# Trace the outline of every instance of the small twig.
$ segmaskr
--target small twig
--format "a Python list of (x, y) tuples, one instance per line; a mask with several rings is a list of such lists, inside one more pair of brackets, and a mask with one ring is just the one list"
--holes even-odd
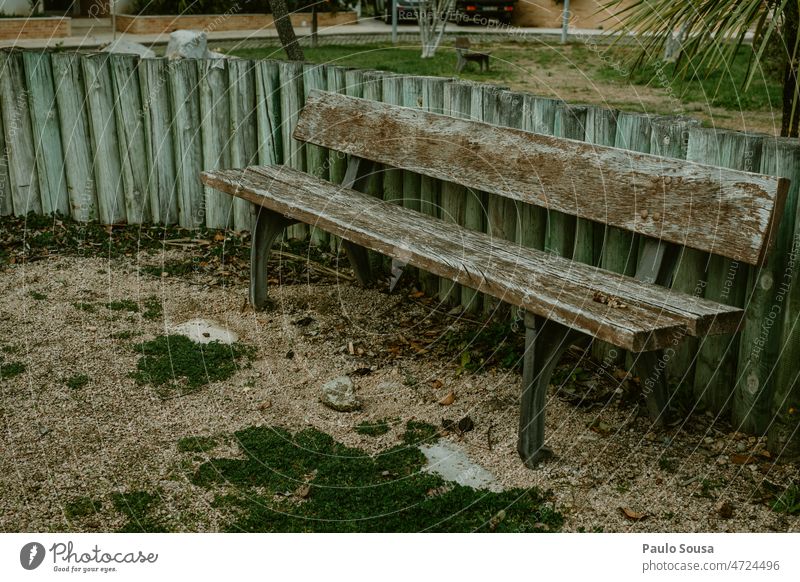
[(492, 438), (493, 421), (490, 420), (489, 425), (487, 431), (487, 439), (488, 451), (492, 451), (493, 447)]
[(350, 282), (356, 282), (355, 278), (338, 271), (329, 268), (319, 263), (298, 255), (284, 251), (273, 251), (273, 255), (283, 258), (302, 261), (308, 263), (313, 268), (339, 278), (341, 278)]

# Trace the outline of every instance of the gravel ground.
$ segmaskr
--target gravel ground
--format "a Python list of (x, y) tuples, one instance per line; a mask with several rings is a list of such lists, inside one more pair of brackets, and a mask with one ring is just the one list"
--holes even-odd
[[(0, 531), (92, 531), (118, 528), (125, 519), (110, 509), (81, 519), (68, 519), (64, 506), (82, 494), (104, 500), (115, 491), (158, 491), (163, 520), (176, 531), (215, 531), (225, 517), (210, 505), (214, 493), (188, 484), (185, 468), (203, 459), (177, 451), (178, 439), (193, 435), (218, 435), (225, 443), (213, 451), (213, 457), (238, 455), (232, 432), (252, 425), (279, 425), (295, 431), (312, 425), (348, 445), (376, 452), (399, 443), (405, 422), (411, 418), (440, 425), (442, 419), (473, 418), (475, 429), (461, 435), (447, 435), (505, 486), (551, 489), (555, 505), (566, 515), (565, 531), (800, 531), (800, 519), (771, 511), (765, 496), (798, 481), (798, 465), (776, 462), (765, 453), (761, 440), (732, 432), (725, 424), (701, 414), (662, 433), (652, 433), (637, 404), (620, 400), (586, 411), (549, 395), (548, 439), (558, 456), (535, 471), (524, 469), (515, 452), (519, 374), (497, 370), (476, 374), (460, 374), (458, 354), (422, 349), (438, 338), (448, 319), (432, 315), (432, 306), (402, 295), (362, 289), (329, 276), (313, 284), (273, 286), (270, 292), (278, 308), (258, 315), (246, 307), (247, 286), (238, 279), (223, 287), (199, 276), (158, 278), (140, 273), (140, 266), (182, 256), (178, 250), (120, 260), (53, 258), (9, 266), (0, 277), (0, 344), (6, 362), (23, 361), (26, 371), (1, 383), (0, 410), (4, 423), (0, 469)], [(162, 400), (151, 386), (141, 386), (128, 376), (138, 361), (134, 342), (164, 334), (169, 327), (196, 318), (208, 319), (235, 332), (243, 343), (258, 347), (256, 358), (227, 381), (214, 383), (185, 396)], [(367, 367), (372, 373), (353, 376), (365, 408), (357, 413), (336, 413), (319, 403), (319, 386), (327, 380)], [(163, 318), (147, 319), (140, 313), (108, 310), (104, 303), (126, 299), (141, 301), (154, 295), (163, 303)], [(399, 420), (388, 433), (376, 438), (355, 433), (355, 424), (387, 418)], [(67, 378), (85, 374), (89, 384), (77, 390), (66, 386)], [(451, 391), (456, 397), (452, 406), (437, 403)], [(93, 312), (78, 308), (81, 302), (97, 305)]]

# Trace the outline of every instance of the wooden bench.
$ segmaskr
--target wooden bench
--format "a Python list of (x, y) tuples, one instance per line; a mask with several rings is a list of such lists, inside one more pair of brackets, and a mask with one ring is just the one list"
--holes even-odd
[[(330, 93), (312, 92), (299, 117), (293, 138), (350, 155), (344, 183), (339, 186), (282, 165), (203, 172), (203, 183), (252, 203), (256, 215), (252, 240), (250, 302), (258, 309), (267, 304), (266, 263), (271, 245), (287, 226), (300, 221), (340, 237), (360, 283), (373, 280), (366, 248), (381, 253), (490, 295), (523, 310), (526, 329), (518, 451), (529, 468), (551, 453), (545, 445), (544, 416), (546, 391), (555, 366), (569, 345), (581, 339), (597, 338), (634, 353), (634, 366), (646, 393), (647, 409), (656, 426), (665, 420), (668, 396), (660, 350), (675, 348), (683, 337), (736, 332), (743, 314), (741, 309), (668, 289), (681, 245), (756, 265), (763, 263), (786, 196), (788, 180), (588, 144)], [(378, 164), (406, 170), (519, 202), (528, 203), (643, 235), (636, 276), (629, 277), (481, 233), (360, 192), (362, 180)]]
[(455, 48), (457, 57), (456, 72), (461, 73), (469, 62), (477, 62), (479, 66), (480, 71), (484, 70), (489, 71), (489, 65), (490, 53), (472, 50), (470, 40), (466, 37), (458, 37), (455, 41)]

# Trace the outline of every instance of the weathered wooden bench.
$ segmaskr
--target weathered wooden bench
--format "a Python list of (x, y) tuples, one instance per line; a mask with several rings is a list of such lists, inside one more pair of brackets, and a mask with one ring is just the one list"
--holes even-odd
[(455, 41), (455, 48), (457, 57), (456, 72), (461, 73), (469, 62), (474, 62), (478, 63), (480, 71), (484, 70), (489, 71), (489, 66), (490, 52), (484, 52), (473, 50), (471, 43), (467, 37), (458, 37)]
[[(576, 340), (596, 338), (635, 353), (635, 370), (644, 388), (648, 411), (655, 425), (664, 422), (669, 396), (663, 371), (663, 350), (674, 349), (683, 337), (736, 332), (743, 310), (668, 289), (681, 245), (756, 265), (764, 260), (786, 196), (787, 180), (603, 147), (329, 93), (312, 92), (302, 110), (293, 138), (350, 155), (344, 183), (339, 186), (282, 165), (204, 172), (203, 183), (252, 203), (255, 216), (252, 241), (250, 302), (258, 309), (267, 303), (266, 263), (271, 245), (286, 227), (300, 221), (340, 237), (359, 281), (366, 283), (373, 279), (366, 248), (496, 297), (523, 310), (526, 332), (518, 452), (529, 468), (551, 453), (545, 446), (544, 417), (546, 390), (559, 357)], [(635, 277), (629, 277), (481, 233), (360, 192), (361, 182), (376, 164), (406, 170), (510, 199), (634, 232), (644, 237)]]

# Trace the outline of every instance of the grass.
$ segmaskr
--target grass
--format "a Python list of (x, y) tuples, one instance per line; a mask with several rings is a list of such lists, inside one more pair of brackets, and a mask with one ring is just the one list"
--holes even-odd
[(451, 330), (444, 335), (442, 346), (448, 354), (456, 353), (460, 354), (459, 371), (472, 373), (493, 368), (506, 369), (520, 369), (524, 350), (524, 329), (516, 331), (508, 321), (492, 320), (481, 326), (465, 326), (456, 330)]
[(800, 515), (800, 487), (794, 484), (793, 484), (782, 492), (773, 503), (772, 508), (774, 511), (791, 515)]
[(145, 491), (133, 491), (128, 493), (117, 492), (112, 494), (111, 498), (114, 508), (127, 517), (128, 521), (118, 531), (126, 533), (165, 532), (165, 528), (153, 514), (153, 510), (160, 498), (156, 495)]
[(38, 301), (45, 300), (48, 298), (45, 294), (35, 291), (31, 291), (30, 294), (31, 298)]
[(72, 520), (89, 516), (99, 512), (102, 507), (102, 501), (85, 496), (80, 496), (66, 503), (64, 507), (64, 513), (68, 520), (72, 521)]
[[(267, 532), (406, 532), (424, 531), (455, 532), (486, 531), (513, 532), (556, 531), (563, 525), (563, 518), (547, 501), (546, 496), (537, 489), (488, 492), (445, 482), (440, 477), (421, 471), (426, 459), (417, 448), (401, 445), (375, 455), (338, 443), (331, 436), (310, 428), (294, 434), (281, 428), (264, 426), (247, 428), (234, 434), (245, 458), (217, 458), (201, 464), (191, 477), (192, 484), (217, 492), (213, 505), (231, 517), (223, 527), (224, 531)], [(417, 434), (405, 440), (416, 440)]]
[(137, 303), (132, 300), (126, 299), (124, 300), (114, 301), (106, 303), (105, 306), (108, 309), (114, 311), (125, 311), (134, 313), (139, 312), (139, 307)]
[(216, 438), (204, 436), (195, 436), (191, 437), (186, 437), (179, 440), (177, 446), (179, 452), (193, 452), (200, 453), (207, 452), (214, 449), (218, 445), (218, 441)]
[[(701, 103), (734, 111), (780, 109), (782, 86), (779, 77), (771, 72), (767, 72), (764, 77), (755, 79), (746, 92), (742, 89), (747, 73), (749, 47), (743, 47), (729, 69), (710, 71), (698, 70), (686, 78), (674, 76), (675, 65), (650, 64), (643, 66), (631, 67), (628, 76), (621, 76), (618, 68), (607, 64), (597, 69), (596, 78), (605, 81), (616, 81), (660, 88), (675, 96), (681, 103)], [(630, 59), (630, 48), (620, 51), (610, 52), (611, 61)]]
[[(656, 88), (664, 93), (668, 111), (672, 95), (681, 103), (710, 105), (738, 112), (744, 110), (770, 110), (781, 107), (781, 78), (775, 71), (768, 70), (744, 93), (743, 84), (746, 75), (749, 46), (743, 47), (729, 70), (699, 71), (686, 79), (673, 76), (674, 66), (630, 66), (635, 53), (631, 47), (609, 48), (600, 44), (597, 48), (577, 42), (556, 49), (545, 44), (492, 43), (486, 47), (492, 51), (492, 69), (486, 73), (470, 68), (459, 76), (464, 79), (517, 87), (532, 76), (549, 77), (552, 69), (553, 85), (559, 71), (573, 68), (586, 76), (588, 87), (592, 82), (644, 85)], [(448, 77), (455, 77), (455, 54), (450, 43), (444, 43), (433, 59), (420, 59), (418, 46), (394, 46), (386, 42), (363, 45), (339, 45), (304, 49), (306, 59), (315, 63), (327, 63), (364, 69), (381, 70), (401, 74)], [(279, 47), (232, 49), (231, 54), (244, 58), (283, 58)], [(626, 108), (639, 110), (642, 105), (633, 93)]]
[(21, 374), (25, 372), (26, 366), (23, 362), (12, 362), (0, 364), (0, 379), (5, 380), (12, 378)]
[(88, 384), (89, 380), (88, 376), (84, 374), (79, 374), (69, 377), (65, 382), (67, 387), (72, 390), (76, 390), (80, 389), (84, 387)]
[(397, 422), (397, 419), (383, 419), (372, 422), (366, 421), (362, 422), (355, 427), (355, 430), (358, 434), (375, 437), (386, 434), (391, 430), (391, 426)]
[(180, 394), (194, 391), (209, 383), (224, 380), (232, 376), (238, 369), (241, 361), (253, 359), (255, 351), (252, 347), (234, 343), (230, 345), (214, 342), (199, 344), (182, 335), (165, 335), (137, 345), (137, 349), (142, 355), (137, 364), (137, 370), (131, 375), (140, 384), (149, 384), (159, 388), (159, 394), (169, 397), (175, 390)]

